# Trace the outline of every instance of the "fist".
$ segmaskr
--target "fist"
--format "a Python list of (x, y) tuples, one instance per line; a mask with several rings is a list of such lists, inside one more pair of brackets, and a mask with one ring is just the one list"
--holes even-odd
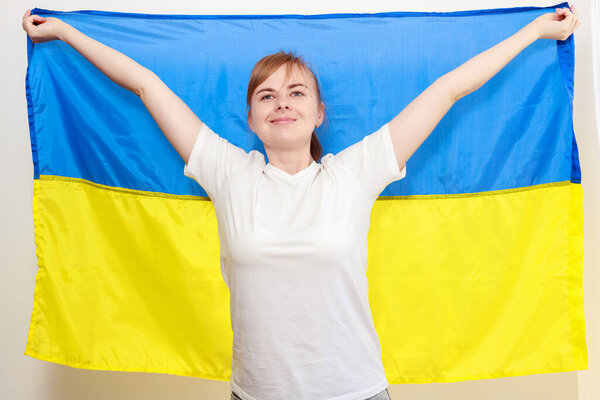
[(22, 20), (22, 26), (34, 44), (58, 39), (59, 38), (58, 34), (61, 28), (61, 24), (65, 24), (60, 20), (53, 17), (43, 17), (36, 15), (31, 15), (31, 11), (28, 9), (25, 13)]
[(537, 24), (540, 34), (539, 38), (543, 39), (566, 40), (580, 24), (577, 12), (574, 5), (570, 5), (570, 9), (566, 8), (556, 9), (556, 13), (549, 13), (541, 15), (533, 21)]

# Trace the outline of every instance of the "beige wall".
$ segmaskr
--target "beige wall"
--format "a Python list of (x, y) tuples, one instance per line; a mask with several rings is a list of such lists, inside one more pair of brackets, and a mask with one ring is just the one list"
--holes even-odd
[[(0, 93), (0, 185), (2, 192), (0, 199), (0, 295), (1, 324), (0, 335), (0, 399), (45, 399), (49, 400), (94, 399), (229, 399), (229, 383), (161, 374), (97, 371), (76, 369), (23, 356), (31, 314), (37, 265), (32, 220), (32, 185), (33, 169), (30, 148), (25, 90), (26, 54), (26, 34), (21, 28), (21, 19), (26, 9), (35, 7), (58, 10), (79, 10), (84, 9), (171, 14), (260, 14), (410, 11), (444, 11), (525, 6), (543, 6), (556, 4), (548, 1), (491, 1), (459, 0), (453, 2), (439, 0), (414, 2), (385, 0), (331, 2), (315, 1), (230, 1), (208, 2), (187, 0), (175, 2), (130, 0), (80, 1), (38, 1), (34, 3), (3, 0), (1, 5), (0, 24), (2, 47), (7, 55), (0, 65), (1, 88)], [(589, 370), (450, 383), (401, 385), (390, 385), (392, 399), (431, 400), (436, 399), (585, 400), (600, 399), (600, 292), (600, 272), (598, 268), (600, 257), (600, 155), (594, 118), (589, 10), (589, 0), (580, 0), (575, 3), (583, 23), (576, 33), (576, 57), (574, 115), (575, 131), (579, 145), (583, 179), (584, 203), (584, 288), (589, 364)]]

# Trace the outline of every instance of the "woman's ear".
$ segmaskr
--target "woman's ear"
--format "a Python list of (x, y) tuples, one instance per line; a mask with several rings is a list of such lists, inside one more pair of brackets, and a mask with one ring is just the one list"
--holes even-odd
[(321, 102), (318, 107), (318, 115), (317, 124), (318, 126), (321, 125), (324, 119), (324, 115), (325, 115), (324, 109), (325, 107), (323, 102)]
[(248, 124), (252, 132), (254, 132), (254, 128), (251, 115), (249, 114), (247, 118), (248, 122)]

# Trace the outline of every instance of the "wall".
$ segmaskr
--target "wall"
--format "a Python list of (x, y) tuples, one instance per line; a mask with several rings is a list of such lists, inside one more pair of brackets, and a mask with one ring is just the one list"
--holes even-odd
[[(0, 399), (128, 399), (132, 398), (157, 399), (229, 399), (229, 383), (162, 374), (82, 370), (38, 360), (23, 355), (31, 316), (37, 264), (32, 216), (32, 188), (33, 166), (31, 157), (25, 91), (26, 55), (26, 34), (21, 27), (21, 19), (27, 8), (42, 8), (67, 11), (87, 9), (164, 14), (315, 14), (345, 12), (442, 11), (552, 5), (558, 2), (540, 1), (525, 2), (460, 0), (453, 2), (438, 0), (415, 3), (383, 0), (333, 2), (313, 1), (294, 2), (261, 0), (250, 3), (239, 1), (206, 2), (186, 0), (177, 2), (104, 0), (100, 1), (39, 1), (34, 4), (4, 1), (0, 15), (2, 46), (7, 56), (0, 65), (0, 74), (3, 78), (0, 96), (0, 182), (4, 192), (0, 199), (0, 307), (2, 325), (0, 332)], [(583, 180), (584, 202), (584, 290), (589, 363), (589, 370), (451, 383), (390, 385), (392, 399), (410, 399), (414, 400), (447, 399), (576, 400), (600, 399), (600, 292), (600, 272), (597, 267), (600, 260), (600, 189), (600, 158), (594, 114), (590, 27), (590, 4), (588, 0), (576, 2), (582, 24), (575, 34), (576, 53), (574, 116), (575, 131), (579, 145)]]

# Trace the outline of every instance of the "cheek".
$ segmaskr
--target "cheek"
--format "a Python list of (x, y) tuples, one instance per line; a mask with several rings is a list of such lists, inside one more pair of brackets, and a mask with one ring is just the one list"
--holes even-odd
[(256, 114), (260, 116), (262, 116), (266, 115), (270, 112), (268, 106), (264, 104), (261, 104), (256, 107)]
[(259, 106), (254, 108), (253, 109), (251, 114), (253, 119), (256, 123), (258, 123), (264, 119), (264, 114), (265, 116), (264, 110)]

